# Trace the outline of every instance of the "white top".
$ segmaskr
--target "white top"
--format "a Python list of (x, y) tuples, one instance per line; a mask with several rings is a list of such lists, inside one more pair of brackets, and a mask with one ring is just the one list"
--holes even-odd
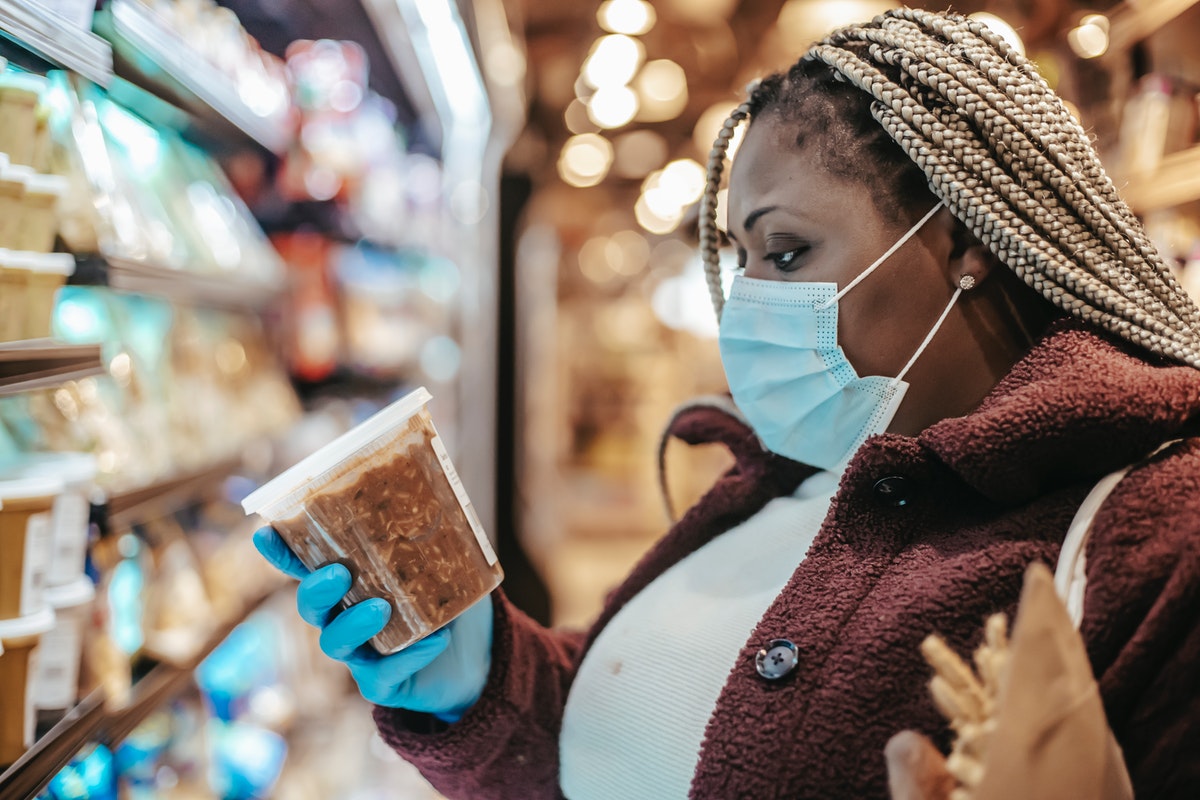
[(707, 723), (728, 676), (753, 629), (803, 560), (826, 515), (840, 476), (824, 471), (804, 481), (792, 496), (774, 499), (749, 520), (719, 536), (671, 567), (625, 605), (601, 632), (583, 660), (567, 700), (560, 737), (561, 788), (568, 800), (668, 800), (687, 797)]

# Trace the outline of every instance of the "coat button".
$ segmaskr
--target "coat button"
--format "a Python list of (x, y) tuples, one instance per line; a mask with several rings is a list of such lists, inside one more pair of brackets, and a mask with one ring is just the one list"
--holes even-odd
[(794, 671), (799, 661), (798, 648), (791, 641), (784, 639), (776, 639), (768, 642), (756, 655), (756, 669), (759, 675), (765, 679), (775, 681), (782, 679)]
[(883, 477), (876, 481), (873, 488), (877, 501), (886, 506), (895, 507), (902, 507), (908, 504), (911, 498), (911, 491), (908, 478), (897, 475)]

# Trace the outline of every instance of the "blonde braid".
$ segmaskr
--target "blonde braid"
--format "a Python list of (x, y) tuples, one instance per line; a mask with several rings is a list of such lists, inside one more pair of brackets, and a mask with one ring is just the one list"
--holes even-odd
[(706, 171), (706, 185), (700, 201), (699, 217), (700, 250), (711, 301), (719, 321), (724, 303), (724, 291), (721, 280), (719, 258), (720, 241), (716, 223), (717, 211), (717, 194), (719, 190), (727, 151), (739, 123), (749, 117), (751, 104), (748, 100), (735, 108), (724, 122), (710, 153)]
[[(1048, 194), (1038, 199), (1060, 211), (1055, 216), (1074, 233), (1082, 231), (1084, 221), (1099, 241), (1088, 244), (1089, 248), (1111, 242), (1120, 257), (1118, 264), (1130, 281), (1137, 281), (1124, 262), (1145, 258), (1148, 251), (1153, 259), (1159, 258), (1142, 234), (1140, 226), (1130, 226), (1128, 209), (1121, 215), (1112, 210), (1105, 187), (1115, 196), (1115, 187), (1105, 174), (1093, 150), (1084, 144), (1087, 136), (1067, 137), (1080, 145), (1062, 148), (1063, 129), (1048, 122), (1042, 129), (1032, 124), (1034, 117), (1073, 119), (1059, 99), (1047, 87), (1038, 108), (1049, 113), (1032, 114), (1029, 102), (1019, 102), (1011, 96), (1019, 90), (1013, 82), (1002, 79), (1000, 63), (988, 63), (988, 77), (971, 67), (976, 62), (987, 62), (987, 52), (977, 48), (963, 50), (963, 55), (978, 56), (968, 63), (945, 57), (945, 51), (930, 47), (914, 23), (904, 20), (887, 20), (883, 30), (898, 29), (904, 32), (895, 41), (902, 47), (907, 46), (918, 60), (901, 50), (892, 50), (884, 59), (900, 67), (953, 103), (957, 93), (966, 93), (966, 103), (981, 109), (976, 115), (984, 141), (999, 142), (996, 150), (1021, 183), (1036, 180), (1035, 174), (1042, 174), (1069, 208), (1059, 209), (1056, 196)], [(1198, 311), (1190, 302), (1184, 306), (1168, 305), (1169, 323), (1200, 321), (1186, 316)], [(1150, 274), (1155, 292), (1170, 298), (1182, 298), (1180, 294), (1167, 291), (1164, 271)], [(1049, 131), (1050, 142), (1044, 154), (1034, 140), (1040, 131)], [(883, 31), (862, 29), (862, 34), (875, 42)], [(986, 81), (989, 76), (1004, 91), (998, 92)], [(1076, 163), (1076, 155), (1082, 155), (1087, 169)], [(930, 103), (930, 109), (944, 108), (944, 103)], [(938, 70), (945, 70), (946, 76), (931, 75)], [(1071, 210), (1085, 216), (1081, 222)], [(1184, 315), (1181, 320), (1174, 315), (1181, 310)], [(993, 113), (981, 111), (989, 105)], [(1131, 240), (1142, 252), (1134, 251)], [(1076, 134), (1083, 134), (1075, 124)]]
[[(1110, 312), (1119, 310), (1128, 298), (1139, 299), (1145, 294), (1126, 262), (1139, 257), (1110, 225), (1107, 230), (1110, 240), (1116, 241), (1120, 257), (1111, 262), (1112, 270), (1102, 283), (1091, 275), (1066, 268), (1070, 261), (1061, 251), (1066, 250), (1071, 255), (1104, 246), (1104, 240), (1090, 228), (1082, 224), (1036, 176), (1021, 167), (1031, 163), (1051, 172), (1051, 167), (1034, 146), (1009, 127), (1001, 133), (1007, 145), (1003, 150), (1029, 152), (1026, 158), (1009, 157), (1004, 160), (1017, 175), (1009, 176), (994, 159), (986, 145), (975, 136), (965, 119), (935, 102), (917, 100), (930, 94), (922, 84), (902, 98), (901, 115), (914, 131), (941, 145), (935, 150), (952, 150), (953, 160), (947, 163), (951, 169), (959, 163), (976, 169), (976, 175), (1005, 197), (1006, 203), (997, 207), (997, 213), (1010, 220), (1019, 214), (1043, 232), (1043, 240), (1059, 246), (1042, 248), (1060, 281)], [(1168, 307), (1156, 307), (1158, 317), (1149, 321), (1150, 329), (1159, 336), (1171, 337), (1174, 329), (1185, 324)], [(1070, 191), (1073, 187), (1065, 177), (1052, 173), (1048, 180), (1067, 187), (1066, 193), (1081, 207), (1086, 202), (1082, 196)], [(868, 63), (836, 65), (841, 72), (854, 74), (855, 84), (859, 83), (858, 67), (867, 72), (874, 71)], [(833, 50), (834, 58), (855, 58), (839, 50)], [(898, 140), (903, 136), (886, 124), (891, 135)], [(1010, 258), (997, 252), (1011, 266), (1015, 266)], [(963, 95), (975, 101), (983, 101), (976, 95)]]
[[(1104, 170), (1083, 128), (1028, 60), (982, 24), (953, 14), (898, 8), (866, 24), (844, 27), (813, 47), (794, 68), (820, 61), (837, 77), (871, 96), (870, 115), (923, 173), (929, 189), (1010, 269), (1055, 306), (1152, 352), (1200, 367), (1200, 309), (1182, 290)], [(715, 198), (732, 129), (754, 108), (754, 97), (729, 119), (713, 148), (700, 218), (702, 257), (718, 317), (722, 306), (715, 222)]]

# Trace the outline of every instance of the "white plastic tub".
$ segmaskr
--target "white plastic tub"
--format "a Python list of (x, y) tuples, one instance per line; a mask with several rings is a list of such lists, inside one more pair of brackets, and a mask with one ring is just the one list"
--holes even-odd
[(391, 601), (394, 611), (385, 629), (371, 641), (380, 653), (393, 653), (446, 624), (499, 585), (504, 574), (428, 412), (429, 392), (420, 387), (270, 481), (242, 502), (246, 514), (257, 513), (273, 526), (310, 570), (337, 561), (349, 567), (354, 580), (347, 597), (351, 603), (377, 596)]

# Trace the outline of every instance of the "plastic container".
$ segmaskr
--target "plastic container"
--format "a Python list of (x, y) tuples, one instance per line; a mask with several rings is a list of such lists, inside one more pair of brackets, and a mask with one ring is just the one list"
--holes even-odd
[(28, 181), (34, 174), (33, 170), (26, 166), (12, 165), (6, 158), (0, 169), (0, 247), (17, 250), (17, 237), (23, 210), (26, 189)]
[(69, 181), (65, 176), (34, 174), (27, 177), (21, 208), (20, 222), (16, 231), (14, 249), (39, 253), (47, 253), (53, 250), (58, 228), (58, 210), (62, 199), (68, 191)]
[(271, 524), (310, 570), (335, 561), (348, 566), (354, 579), (346, 600), (352, 604), (374, 596), (389, 600), (394, 610), (386, 627), (371, 642), (383, 654), (395, 652), (445, 625), (499, 585), (504, 574), (426, 408), (432, 396), (422, 386), (295, 465), (247, 497), (242, 503), (247, 514), (258, 513)]
[(67, 585), (47, 588), (46, 599), (55, 616), (55, 626), (42, 636), (33, 694), (34, 705), (38, 710), (65, 711), (74, 706), (78, 699), (80, 667), (85, 633), (90, 619), (91, 604), (95, 597), (95, 588), (90, 578), (84, 576)]
[(63, 489), (62, 481), (51, 476), (0, 480), (0, 621), (32, 615), (45, 609), (44, 586), (52, 549), (52, 509), (54, 502)]
[(28, 262), (25, 254), (0, 248), (0, 342), (16, 341), (23, 337), (25, 324), (25, 298), (29, 275)]
[(74, 273), (76, 265), (74, 257), (68, 253), (26, 253), (26, 261), (29, 267), (26, 290), (26, 314), (24, 330), (24, 337), (28, 339), (45, 338), (51, 336), (53, 311), (57, 292), (65, 285), (67, 278)]
[(97, 471), (96, 457), (91, 453), (63, 452), (59, 453), (26, 453), (9, 462), (0, 462), (0, 480), (22, 477), (52, 477), (61, 480), (63, 487), (52, 508), (52, 552), (46, 576), (47, 588), (75, 583), (84, 573), (89, 538), (91, 503)]
[(4, 649), (0, 657), (0, 766), (12, 764), (33, 744), (36, 718), (33, 697), (39, 642), (42, 636), (54, 627), (55, 620), (53, 611), (46, 607), (36, 614), (0, 622), (0, 641)]
[(12, 72), (0, 74), (0, 152), (6, 153), (12, 164), (31, 165), (35, 147), (37, 106), (48, 83), (43, 76)]

